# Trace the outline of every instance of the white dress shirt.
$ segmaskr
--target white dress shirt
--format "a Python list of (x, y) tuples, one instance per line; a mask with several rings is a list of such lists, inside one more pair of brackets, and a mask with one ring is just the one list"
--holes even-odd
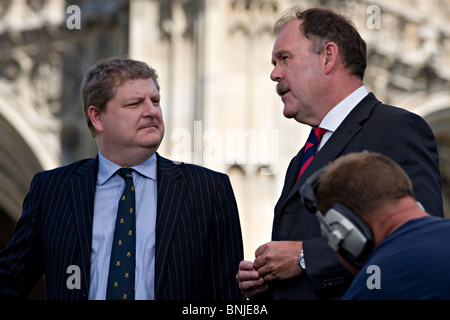
[(321, 149), (335, 131), (353, 109), (363, 98), (367, 96), (368, 92), (364, 85), (360, 87), (349, 95), (331, 110), (330, 110), (322, 120), (319, 126), (320, 127), (328, 130), (323, 136), (319, 145), (317, 152)]

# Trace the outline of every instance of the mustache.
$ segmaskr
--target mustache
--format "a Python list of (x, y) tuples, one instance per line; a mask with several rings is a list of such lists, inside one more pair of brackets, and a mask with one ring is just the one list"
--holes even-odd
[(276, 86), (276, 91), (279, 96), (283, 96), (286, 93), (290, 91), (290, 89), (287, 84), (286, 84), (282, 82), (278, 82)]

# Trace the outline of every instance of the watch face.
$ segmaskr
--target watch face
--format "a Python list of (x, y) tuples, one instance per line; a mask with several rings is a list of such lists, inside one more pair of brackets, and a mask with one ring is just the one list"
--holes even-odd
[(305, 270), (306, 269), (306, 265), (305, 264), (303, 250), (302, 250), (299, 257), (298, 263), (301, 269)]
[(306, 269), (305, 260), (304, 262), (304, 257), (302, 256), (301, 255), (299, 263), (301, 268), (304, 269)]

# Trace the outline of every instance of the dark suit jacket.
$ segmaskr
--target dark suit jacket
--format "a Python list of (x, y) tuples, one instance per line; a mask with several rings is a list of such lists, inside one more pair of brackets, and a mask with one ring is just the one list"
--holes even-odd
[(307, 212), (300, 199), (299, 189), (310, 175), (331, 161), (344, 154), (366, 150), (382, 153), (395, 161), (405, 170), (412, 180), (416, 197), (423, 205), (428, 213), (438, 216), (443, 216), (443, 207), (438, 155), (434, 135), (425, 121), (417, 115), (402, 109), (386, 105), (377, 100), (370, 92), (352, 111), (346, 118), (318, 153), (296, 183), (303, 149), (293, 158), (287, 170), (284, 188), (275, 209), (272, 240), (303, 240), (303, 244), (306, 267), (306, 274), (297, 279), (274, 283), (271, 287), (274, 299), (304, 299), (337, 298), (344, 292), (352, 278), (341, 266), (336, 254), (330, 249), (326, 241), (321, 235), (319, 224), (315, 216)]
[[(237, 206), (229, 179), (226, 175), (193, 165), (175, 163), (158, 155), (157, 166), (157, 182), (158, 194), (156, 232), (155, 299), (239, 299), (244, 298), (235, 279), (239, 263), (243, 257), (241, 232)], [(98, 168), (98, 159), (87, 159), (49, 171), (36, 174), (24, 202), (23, 213), (16, 226), (13, 238), (8, 246), (0, 254), (0, 294), (25, 298), (45, 272), (46, 299), (87, 299), (89, 290), (90, 264), (94, 195)], [(67, 268), (71, 265), (79, 266), (81, 273), (81, 289), (69, 289), (66, 282), (73, 272), (68, 273)]]

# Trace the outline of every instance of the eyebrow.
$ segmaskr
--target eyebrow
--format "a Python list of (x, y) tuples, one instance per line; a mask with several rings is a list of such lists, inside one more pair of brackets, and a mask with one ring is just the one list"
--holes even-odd
[(140, 101), (145, 99), (146, 98), (138, 95), (135, 96), (132, 96), (123, 100), (124, 103), (129, 103), (137, 101)]
[(156, 99), (160, 100), (161, 98), (161, 96), (159, 92), (153, 95), (150, 95), (150, 99)]
[[(281, 49), (277, 51), (274, 54), (275, 58), (278, 58), (278, 59), (282, 57), (282, 56), (286, 54), (290, 55), (289, 51), (285, 49)], [(271, 62), (275, 67), (276, 63), (275, 59), (272, 58)]]
[[(136, 95), (132, 95), (124, 100), (124, 102), (128, 102), (144, 100), (146, 95), (134, 94)], [(161, 99), (161, 96), (159, 92), (155, 93), (153, 93), (149, 95), (150, 99)]]

